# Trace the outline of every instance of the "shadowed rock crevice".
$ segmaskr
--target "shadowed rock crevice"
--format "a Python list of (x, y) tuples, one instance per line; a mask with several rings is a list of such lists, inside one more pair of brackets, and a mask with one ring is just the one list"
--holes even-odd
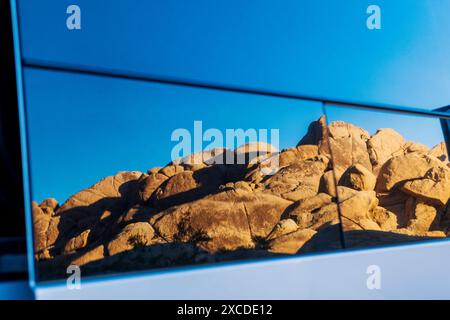
[[(150, 168), (147, 172), (119, 172), (74, 195), (60, 206), (54, 199), (47, 199), (39, 204), (33, 202), (33, 219), (35, 234), (35, 251), (40, 279), (45, 280), (65, 277), (67, 265), (74, 264), (81, 266), (84, 275), (170, 267), (235, 260), (265, 258), (341, 249), (340, 231), (342, 227), (347, 247), (367, 247), (433, 239), (447, 236), (450, 232), (450, 167), (444, 142), (432, 148), (405, 139), (393, 129), (380, 129), (372, 136), (362, 128), (341, 121), (331, 122), (328, 127), (323, 117), (309, 125), (307, 133), (296, 146), (279, 151), (267, 144), (250, 143), (233, 150), (219, 148), (198, 153), (174, 161), (163, 167)], [(227, 159), (241, 160), (241, 164), (225, 164)], [(270, 166), (276, 157), (279, 165), (274, 172)]]

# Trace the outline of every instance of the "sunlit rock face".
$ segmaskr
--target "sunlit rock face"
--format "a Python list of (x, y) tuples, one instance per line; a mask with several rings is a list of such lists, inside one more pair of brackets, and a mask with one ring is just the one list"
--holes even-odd
[[(418, 143), (406, 140), (394, 130), (389, 128), (380, 129), (372, 136), (362, 128), (341, 121), (333, 122), (327, 126), (323, 117), (310, 125), (307, 133), (296, 146), (280, 151), (266, 144), (255, 143), (242, 146), (235, 150), (217, 149), (193, 155), (162, 167), (151, 168), (146, 172), (121, 172), (103, 179), (94, 185), (75, 194), (60, 205), (53, 199), (48, 199), (39, 204), (33, 203), (35, 253), (40, 279), (52, 279), (66, 276), (66, 266), (73, 264), (81, 266), (85, 275), (245, 259), (265, 258), (311, 252), (340, 249), (343, 241), (347, 247), (362, 247), (428, 239), (448, 236), (450, 226), (450, 164), (445, 142), (431, 149)], [(246, 153), (244, 164), (219, 164), (211, 159), (229, 154), (234, 156)], [(270, 175), (263, 174), (266, 161), (277, 156), (279, 167)], [(339, 238), (342, 227), (344, 238)]]

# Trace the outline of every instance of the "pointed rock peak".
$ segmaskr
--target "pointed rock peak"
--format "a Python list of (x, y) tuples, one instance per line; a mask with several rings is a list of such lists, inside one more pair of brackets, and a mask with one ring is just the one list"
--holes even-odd
[(297, 146), (306, 145), (318, 145), (323, 141), (327, 134), (327, 128), (326, 119), (324, 115), (322, 115), (319, 119), (313, 122), (309, 125), (308, 130), (306, 134), (300, 141), (297, 145)]
[(446, 143), (445, 142), (441, 142), (430, 150), (429, 154), (436, 157), (442, 161), (447, 162), (445, 161), (449, 161), (449, 155), (447, 149)]

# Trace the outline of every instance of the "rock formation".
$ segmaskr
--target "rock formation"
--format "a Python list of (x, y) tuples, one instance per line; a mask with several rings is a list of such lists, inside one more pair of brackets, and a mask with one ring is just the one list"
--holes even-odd
[[(429, 150), (426, 146), (405, 140), (394, 129), (380, 129), (372, 136), (362, 128), (340, 121), (332, 122), (328, 127), (323, 117), (310, 125), (308, 132), (296, 147), (278, 151), (265, 144), (249, 144), (232, 151), (225, 149), (214, 149), (179, 159), (163, 167), (152, 168), (146, 172), (119, 172), (74, 195), (60, 205), (53, 199), (48, 199), (39, 204), (33, 202), (33, 218), (35, 234), (35, 252), (40, 279), (53, 279), (65, 276), (66, 267), (71, 264), (82, 266), (83, 274), (92, 274), (256, 258), (338, 249), (344, 242), (346, 247), (362, 247), (443, 237), (450, 234), (450, 167), (445, 142)], [(272, 157), (278, 157), (279, 167), (274, 175), (265, 175), (263, 169)], [(245, 154), (245, 164), (227, 164), (225, 158), (235, 158)], [(340, 239), (340, 227), (343, 231), (344, 239)]]

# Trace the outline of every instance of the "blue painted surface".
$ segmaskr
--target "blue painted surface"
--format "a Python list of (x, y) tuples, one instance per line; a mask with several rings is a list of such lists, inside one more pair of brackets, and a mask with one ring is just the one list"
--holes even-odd
[[(82, 30), (69, 32), (66, 27), (66, 7), (74, 1), (62, 0), (44, 0), (40, 1), (20, 0), (20, 4), (23, 56), (26, 62), (121, 72), (127, 74), (143, 74), (159, 78), (184, 80), (298, 93), (342, 100), (385, 103), (432, 109), (448, 104), (450, 100), (450, 43), (448, 39), (450, 2), (445, 0), (374, 0), (321, 0), (315, 1), (279, 0), (229, 0), (159, 1), (137, 0), (132, 2), (121, 0), (78, 0), (82, 15)], [(382, 30), (369, 31), (366, 26), (366, 7), (374, 3), (382, 8)]]
[(0, 300), (27, 300), (34, 299), (34, 295), (29, 285), (28, 281), (10, 281), (6, 282), (0, 282)]
[[(377, 1), (383, 7), (383, 31), (370, 33), (365, 27), (365, 9), (369, 2), (352, 0), (345, 3), (341, 1), (230, 1), (200, 1), (185, 3), (178, 1), (135, 1), (132, 6), (127, 1), (76, 1), (83, 9), (83, 31), (68, 33), (65, 27), (65, 9), (72, 1), (40, 1), (20, 0), (20, 14), (23, 57), (25, 63), (65, 66), (91, 70), (109, 70), (133, 74), (143, 74), (168, 79), (184, 79), (195, 82), (214, 83), (300, 93), (332, 98), (399, 104), (429, 109), (447, 104), (450, 99), (450, 62), (447, 58), (450, 48), (447, 36), (450, 25), (447, 15), (450, 3), (445, 1), (400, 0), (395, 2)], [(62, 159), (70, 162), (69, 155), (75, 156), (66, 177), (78, 183), (98, 180), (117, 167), (122, 168), (142, 159), (127, 159), (110, 151), (113, 144), (95, 130), (94, 124), (106, 117), (117, 129), (115, 139), (130, 141), (125, 124), (129, 121), (134, 124), (132, 132), (147, 119), (140, 114), (124, 113), (122, 108), (133, 111), (136, 105), (143, 112), (162, 112), (163, 108), (178, 106), (180, 95), (171, 96), (159, 85), (145, 83), (125, 84), (125, 80), (100, 80), (80, 75), (61, 76), (54, 73), (27, 69), (25, 79), (27, 94), (28, 129), (33, 132), (30, 140), (33, 198), (48, 197), (48, 191), (61, 190), (60, 199), (80, 187), (65, 189), (55, 183), (60, 179), (44, 183), (46, 168), (62, 172), (61, 165), (38, 153), (61, 151)], [(106, 149), (91, 165), (97, 165), (107, 157), (111, 164), (89, 175), (89, 163), (82, 158), (80, 139), (74, 139), (78, 133), (92, 142), (91, 147), (102, 145)], [(258, 280), (283, 273), (283, 264), (280, 260), (281, 269), (271, 270), (272, 262), (252, 279), (254, 283), (242, 292), (242, 296), (265, 292)], [(148, 290), (122, 275), (121, 284), (110, 291), (108, 297), (115, 297), (132, 283), (135, 287), (134, 297), (144, 297)], [(244, 272), (229, 278), (218, 275), (215, 279), (214, 288), (229, 288), (228, 283), (245, 283)], [(169, 286), (146, 277), (153, 289), (164, 289), (164, 297), (172, 297), (179, 282), (174, 282)], [(299, 276), (300, 281), (309, 292), (332, 286), (332, 282), (316, 284)], [(169, 101), (160, 111), (146, 108), (145, 101)], [(208, 103), (206, 91), (197, 97), (194, 89), (186, 101)], [(98, 291), (84, 297), (102, 297), (103, 285), (94, 279), (93, 286)], [(60, 287), (55, 291), (40, 291), (46, 297), (57, 298), (64, 288)], [(149, 122), (153, 134), (165, 134), (168, 130)], [(25, 114), (21, 108), (22, 139), (25, 150)], [(136, 145), (119, 144), (124, 152), (137, 151)], [(278, 100), (266, 104), (267, 99), (257, 98), (264, 102), (255, 108), (274, 107)], [(334, 270), (346, 270), (349, 261), (341, 260)], [(69, 139), (74, 150), (60, 148), (64, 139)], [(180, 122), (193, 120), (181, 108)], [(32, 245), (31, 227), (28, 223), (29, 249)], [(230, 113), (244, 110), (242, 104), (238, 110), (223, 112), (225, 119)], [(359, 291), (347, 286), (347, 293), (353, 295)], [(247, 267), (243, 264), (235, 264), (233, 271)], [(39, 127), (39, 120), (53, 125)], [(202, 292), (196, 290), (187, 293), (199, 296)], [(132, 87), (141, 87), (149, 90), (133, 91)], [(318, 116), (308, 106), (308, 115)], [(217, 109), (206, 117), (218, 116)], [(73, 131), (82, 122), (83, 130)], [(313, 264), (309, 271), (319, 273)], [(298, 274), (300, 269), (292, 268), (292, 274)], [(416, 262), (418, 255), (412, 255), (410, 260)], [(224, 292), (216, 291), (217, 296), (224, 297)], [(157, 157), (158, 162), (164, 158), (161, 152)], [(440, 290), (439, 297), (446, 295), (445, 290)], [(168, 276), (154, 278), (162, 280), (172, 277)], [(22, 100), (22, 88), (19, 83), (19, 92)], [(219, 95), (221, 101), (227, 95)]]
[(31, 178), (29, 170), (29, 161), (26, 113), (25, 106), (25, 98), (22, 68), (22, 53), (20, 43), (20, 31), (18, 12), (16, 0), (10, 0), (12, 24), (15, 59), (15, 66), (18, 101), (18, 108), (20, 135), (20, 144), (22, 164), (23, 193), (24, 201), (25, 220), (27, 247), (27, 259), (29, 274), (29, 283), (32, 288), (35, 284), (35, 271), (34, 248), (34, 244), (33, 225), (31, 207), (31, 188), (30, 184)]

